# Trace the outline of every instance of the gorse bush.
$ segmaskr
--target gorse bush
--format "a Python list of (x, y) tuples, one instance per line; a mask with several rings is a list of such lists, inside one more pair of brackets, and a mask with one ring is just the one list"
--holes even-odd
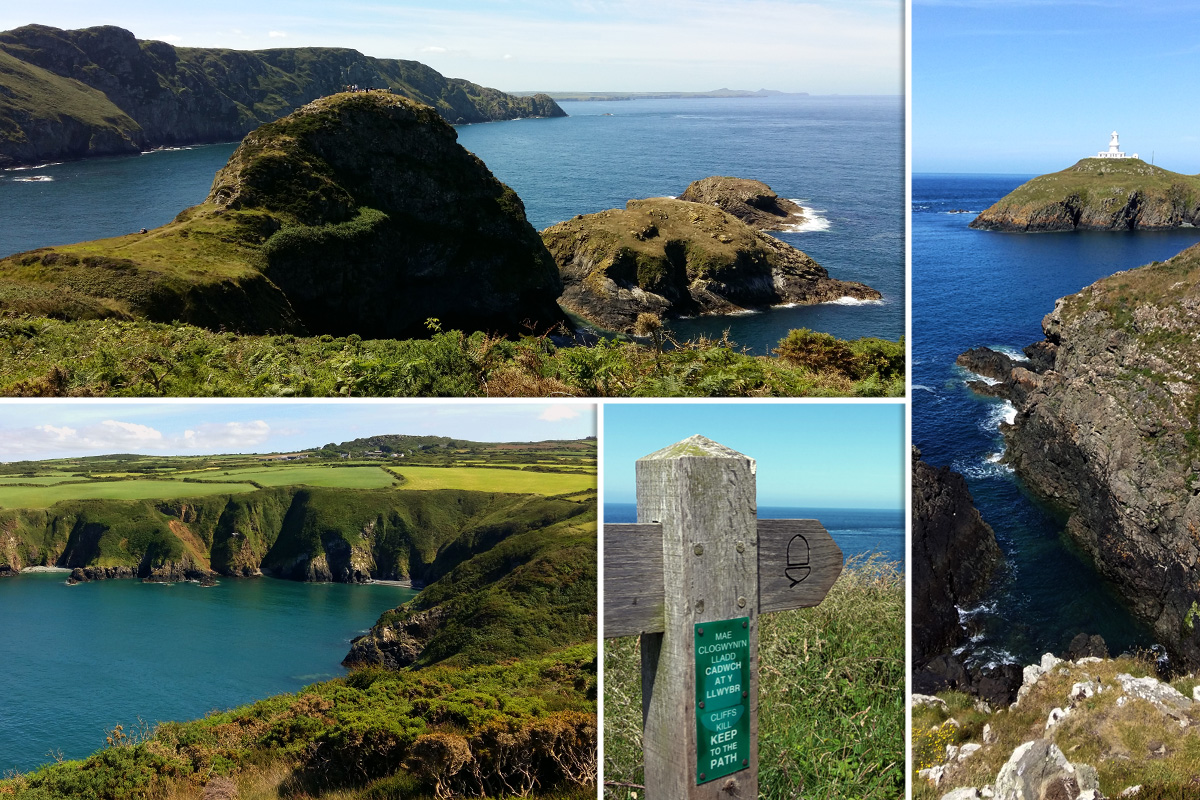
[(108, 320), (65, 322), (39, 317), (0, 317), (0, 396), (845, 396), (902, 396), (904, 391), (904, 345), (873, 338), (844, 343), (826, 334), (795, 330), (779, 344), (780, 358), (744, 354), (727, 337), (676, 342), (657, 330), (654, 347), (606, 338), (591, 346), (559, 346), (546, 336), (526, 336), (514, 340), (454, 330), (444, 331), (433, 320), (429, 339), (365, 340), (358, 337), (243, 336), (184, 325)]

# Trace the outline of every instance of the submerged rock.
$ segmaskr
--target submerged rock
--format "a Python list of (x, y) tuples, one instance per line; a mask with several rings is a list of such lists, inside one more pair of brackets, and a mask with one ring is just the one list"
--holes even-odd
[(781, 198), (765, 183), (754, 180), (731, 177), (715, 176), (692, 182), (678, 199), (687, 201), (714, 205), (751, 226), (762, 231), (779, 230), (805, 222), (801, 207), (790, 199)]
[(561, 305), (603, 328), (631, 332), (639, 314), (649, 313), (665, 317), (727, 313), (787, 303), (815, 304), (845, 297), (866, 300), (880, 299), (880, 293), (864, 284), (831, 279), (825, 269), (799, 250), (751, 228), (742, 221), (714, 206), (667, 198), (628, 201), (626, 207), (576, 217), (543, 230), (542, 237), (558, 265), (564, 285)]

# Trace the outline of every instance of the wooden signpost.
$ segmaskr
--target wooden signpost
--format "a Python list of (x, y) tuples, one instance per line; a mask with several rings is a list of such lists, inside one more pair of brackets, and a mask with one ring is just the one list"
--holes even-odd
[(758, 683), (757, 654), (759, 614), (818, 605), (842, 572), (843, 554), (817, 520), (757, 520), (754, 460), (698, 435), (640, 459), (636, 465), (638, 523), (604, 526), (604, 636), (609, 637), (641, 634), (644, 766), (647, 800), (754, 800), (758, 797), (757, 774)]

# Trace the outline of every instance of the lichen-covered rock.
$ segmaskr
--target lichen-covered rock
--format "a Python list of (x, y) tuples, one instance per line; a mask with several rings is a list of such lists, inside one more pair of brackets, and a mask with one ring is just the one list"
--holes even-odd
[(994, 787), (994, 797), (998, 800), (1074, 800), (1081, 792), (1098, 788), (1094, 770), (1080, 771), (1067, 759), (1057, 746), (1048, 740), (1040, 739), (1020, 745), (999, 772)]
[(715, 206), (667, 198), (628, 201), (626, 209), (614, 209), (574, 218), (545, 229), (541, 235), (558, 265), (565, 288), (560, 303), (596, 325), (613, 330), (631, 332), (639, 314), (650, 313), (665, 317), (724, 313), (788, 303), (818, 303), (846, 297), (868, 300), (882, 297), (877, 291), (860, 283), (830, 279), (826, 270), (799, 250), (759, 232)]
[(759, 181), (733, 177), (715, 176), (692, 182), (677, 199), (713, 205), (759, 230), (780, 230), (799, 225), (806, 221), (801, 207), (791, 200), (779, 197), (767, 184)]
[(450, 123), (465, 123), (538, 116), (566, 116), (549, 96), (517, 97), (459, 79), (448, 79), (419, 62), (372, 58), (346, 48), (273, 49), (258, 51), (175, 47), (163, 41), (137, 40), (131, 32), (111, 25), (68, 31), (42, 25), (29, 25), (0, 33), (0, 147), (0, 167), (57, 159), (132, 153), (158, 146), (237, 140), (262, 123), (269, 122), (314, 99), (341, 91), (347, 85), (385, 89), (436, 108)]
[(1023, 232), (1156, 229), (1190, 227), (1200, 224), (1200, 177), (1178, 174), (1136, 159), (1108, 159), (1086, 158), (1065, 170), (1033, 179), (1002, 198), (971, 222), (970, 227), (988, 230)]
[(10, 314), (33, 313), (69, 319), (115, 316), (172, 321), (250, 333), (292, 332), (398, 339), (428, 335), (426, 320), (436, 317), (444, 328), (512, 334), (553, 329), (566, 319), (554, 301), (562, 289), (556, 266), (525, 216), (521, 199), (456, 142), (456, 132), (433, 109), (391, 94), (346, 93), (324, 98), (249, 134), (216, 177), (207, 201), (181, 213), (174, 222), (145, 234), (33, 251), (0, 260), (0, 309)]
[(342, 662), (344, 666), (353, 667), (373, 665), (396, 670), (411, 665), (417, 661), (429, 640), (445, 622), (449, 610), (438, 606), (427, 610), (410, 614), (394, 621), (381, 621), (368, 632), (354, 639), (349, 652)]

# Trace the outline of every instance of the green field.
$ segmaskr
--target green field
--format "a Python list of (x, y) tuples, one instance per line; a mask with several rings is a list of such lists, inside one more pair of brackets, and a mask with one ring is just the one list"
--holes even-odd
[(579, 491), (596, 487), (596, 478), (594, 474), (575, 474), (528, 472), (513, 470), (463, 467), (440, 468), (393, 465), (393, 469), (405, 477), (404, 489), (454, 489), (517, 493), (533, 493), (551, 496)]
[(250, 492), (256, 490), (252, 485), (243, 483), (188, 483), (166, 480), (131, 479), (127, 480), (84, 483), (73, 483), (39, 487), (11, 486), (0, 486), (0, 508), (47, 508), (60, 501), (82, 499), (166, 499), (182, 497), (195, 497), (229, 493)]
[(333, 488), (350, 488), (369, 489), (386, 488), (397, 481), (394, 477), (377, 466), (332, 467), (328, 466), (293, 466), (289, 465), (265, 468), (233, 469), (214, 473), (210, 472), (203, 475), (204, 480), (226, 479), (254, 481), (266, 486), (306, 485)]
[(63, 475), (49, 476), (23, 477), (24, 476), (8, 476), (0, 477), (0, 486), (15, 484), (26, 484), (49, 485), (71, 480), (78, 480), (81, 476), (61, 474)]

